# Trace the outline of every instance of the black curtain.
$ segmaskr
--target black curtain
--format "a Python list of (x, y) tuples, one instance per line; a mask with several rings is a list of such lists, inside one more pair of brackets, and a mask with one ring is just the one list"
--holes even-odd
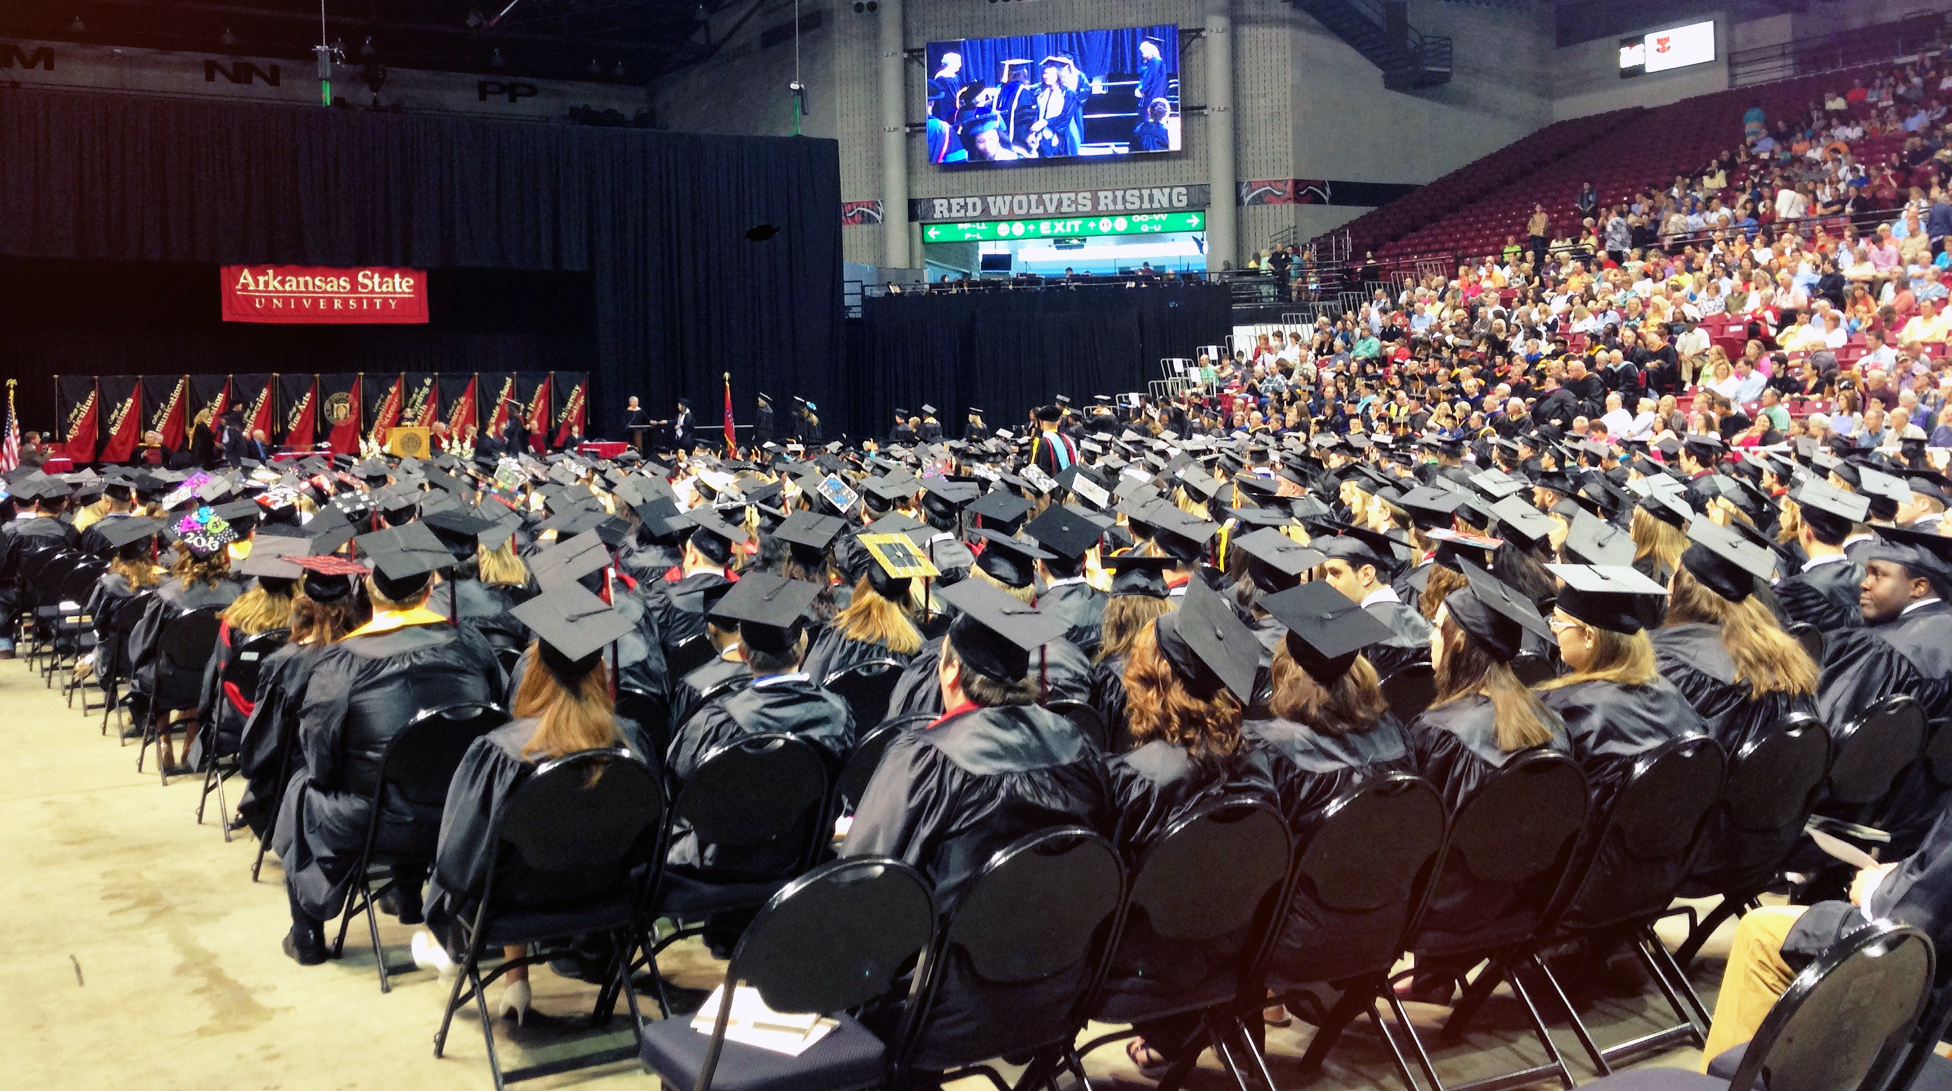
[(983, 409), (990, 427), (1016, 427), (1034, 407), (1066, 393), (1082, 406), (1094, 395), (1146, 391), (1148, 381), (1160, 377), (1160, 358), (1193, 355), (1197, 345), (1220, 343), (1232, 327), (1228, 290), (1219, 286), (1189, 285), (1151, 288), (1095, 287), (1077, 289), (893, 295), (865, 300), (858, 353), (850, 361), (849, 384), (856, 394), (828, 420), (838, 420), (851, 436), (887, 435), (895, 407), (918, 413), (923, 402), (934, 405), (949, 435), (959, 435), (969, 406)]
[[(624, 395), (637, 394), (661, 416), (681, 394), (711, 405), (728, 370), (743, 413), (758, 388), (783, 400), (795, 392), (825, 405), (842, 401), (838, 150), (833, 140), (713, 136), (410, 116), (358, 111), (19, 90), (0, 95), (0, 254), (37, 259), (193, 263), (210, 269), (208, 306), (214, 313), (216, 263), (387, 264), (442, 270), (483, 269), (588, 274), (589, 358), (563, 362), (564, 370), (591, 371), (592, 434), (619, 434)], [(388, 360), (211, 360), (233, 346), (216, 337), (90, 340), (83, 331), (38, 331), (15, 364), (52, 372), (554, 370), (540, 359), (561, 345), (515, 345), (510, 336), (457, 333), (452, 339), (388, 340), (360, 327), (297, 327), (310, 339), (356, 330), (355, 346), (387, 346)], [(130, 302), (104, 293), (95, 299), (107, 315)], [(437, 280), (430, 287), (436, 322), (445, 304)], [(273, 346), (302, 339), (261, 334)]]

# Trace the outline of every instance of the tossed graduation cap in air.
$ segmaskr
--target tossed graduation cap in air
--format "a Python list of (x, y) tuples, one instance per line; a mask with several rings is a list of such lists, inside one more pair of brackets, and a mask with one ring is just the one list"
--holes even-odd
[(740, 579), (713, 610), (714, 617), (737, 623), (742, 640), (752, 648), (770, 655), (783, 655), (795, 648), (804, 631), (806, 611), (821, 591), (820, 585), (807, 581), (787, 579), (770, 573), (752, 572)]
[(1563, 582), (1555, 603), (1557, 609), (1589, 625), (1616, 633), (1633, 634), (1658, 623), (1668, 593), (1667, 589), (1631, 567), (1614, 565), (1602, 566), (1583, 564), (1549, 564), (1544, 567)]
[(988, 679), (1009, 683), (1021, 682), (1028, 673), (1032, 651), (1065, 633), (1069, 627), (1064, 621), (1017, 600), (1000, 589), (979, 580), (966, 580), (936, 589), (935, 595), (959, 611), (947, 634), (947, 641), (965, 666)]
[(1451, 618), (1482, 645), (1496, 660), (1510, 661), (1523, 647), (1525, 633), (1529, 632), (1548, 640), (1552, 638), (1550, 627), (1533, 603), (1488, 572), (1473, 566), (1463, 568), (1468, 585), (1453, 592), (1443, 600)]
[(1244, 705), (1252, 700), (1254, 680), (1262, 648), (1256, 636), (1240, 619), (1228, 602), (1198, 579), (1191, 582), (1179, 610), (1163, 614), (1154, 623), (1158, 647), (1184, 685), (1197, 696), (1210, 697), (1225, 687)]
[(572, 683), (588, 674), (601, 663), (605, 649), (633, 629), (633, 622), (596, 595), (574, 583), (555, 587), (515, 607), (510, 613), (536, 635), (538, 659), (560, 682)]
[(1392, 629), (1322, 580), (1299, 585), (1263, 598), (1260, 605), (1288, 630), (1283, 640), (1290, 655), (1318, 684), (1330, 685), (1346, 673), (1362, 649), (1392, 636)]
[(1164, 573), (1177, 564), (1172, 558), (1125, 554), (1108, 559), (1105, 566), (1114, 572), (1110, 593), (1113, 596), (1135, 595), (1163, 599), (1170, 597)]
[(977, 567), (1007, 586), (1017, 588), (1030, 587), (1036, 576), (1036, 561), (1052, 559), (1055, 555), (1036, 546), (987, 529), (974, 530), (972, 545), (982, 544), (982, 551), (977, 560)]
[(1696, 519), (1688, 529), (1689, 547), (1682, 553), (1680, 564), (1698, 581), (1723, 598), (1733, 602), (1743, 601), (1755, 592), (1758, 580), (1768, 580), (1775, 572), (1775, 555), (1767, 548), (1744, 537), (1736, 531), (1706, 519)]

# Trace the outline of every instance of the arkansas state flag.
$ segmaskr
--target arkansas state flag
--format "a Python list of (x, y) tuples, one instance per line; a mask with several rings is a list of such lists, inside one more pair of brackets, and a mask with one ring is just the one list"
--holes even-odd
[(58, 382), (58, 394), (64, 407), (62, 440), (53, 446), (52, 453), (70, 458), (78, 466), (94, 462), (98, 439), (100, 412), (100, 401), (96, 378), (90, 376), (60, 376)]
[(137, 376), (104, 376), (99, 379), (98, 388), (102, 398), (109, 408), (105, 440), (99, 457), (105, 463), (122, 463), (130, 461), (134, 456), (144, 422), (141, 406), (141, 382)]

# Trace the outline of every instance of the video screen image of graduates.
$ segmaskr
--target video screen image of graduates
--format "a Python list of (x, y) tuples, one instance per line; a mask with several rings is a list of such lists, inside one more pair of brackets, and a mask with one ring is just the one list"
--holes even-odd
[(927, 137), (931, 161), (947, 169), (1076, 157), (1176, 151), (1182, 149), (1177, 26), (1156, 26), (933, 42), (928, 45)]

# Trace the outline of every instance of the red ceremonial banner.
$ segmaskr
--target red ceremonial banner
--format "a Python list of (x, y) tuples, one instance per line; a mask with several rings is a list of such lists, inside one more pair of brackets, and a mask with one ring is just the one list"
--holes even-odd
[(104, 463), (126, 463), (134, 457), (144, 420), (141, 409), (141, 381), (137, 376), (103, 376), (98, 379), (98, 390), (109, 411), (106, 427), (107, 436), (97, 457)]
[(427, 272), (423, 270), (379, 267), (340, 268), (266, 265), (238, 266), (223, 266), (221, 273), (222, 318), (228, 322), (288, 324), (424, 324), (428, 322)]

